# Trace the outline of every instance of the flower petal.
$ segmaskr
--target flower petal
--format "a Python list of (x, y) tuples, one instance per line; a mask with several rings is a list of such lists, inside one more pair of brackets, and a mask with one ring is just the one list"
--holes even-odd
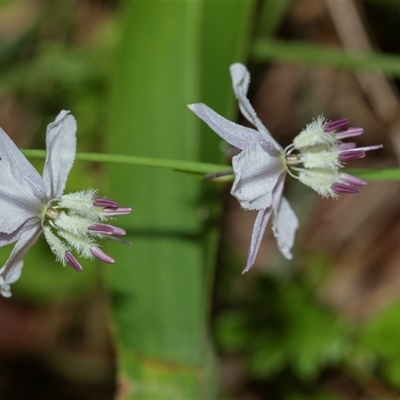
[(188, 105), (189, 109), (195, 113), (200, 118), (223, 139), (233, 146), (242, 150), (246, 148), (250, 142), (257, 139), (261, 140), (262, 136), (256, 130), (242, 126), (226, 119), (218, 114), (206, 105), (202, 103), (197, 103)]
[(232, 163), (235, 176), (235, 180), (231, 189), (231, 193), (239, 202), (244, 209), (251, 210), (255, 210), (265, 209), (271, 206), (273, 201), (273, 192), (280, 176), (285, 175), (285, 168), (280, 155), (272, 156), (265, 151), (257, 141), (252, 141), (248, 147), (232, 159)]
[(282, 197), (281, 201), (277, 209), (274, 208), (274, 217), (272, 229), (277, 242), (279, 248), (284, 257), (288, 259), (292, 259), (291, 249), (292, 249), (294, 243), (296, 230), (298, 229), (299, 223), (297, 217), (286, 198)]
[(247, 263), (243, 273), (247, 272), (254, 264), (261, 242), (269, 219), (272, 211), (272, 207), (261, 210), (258, 212), (253, 228), (251, 243), (249, 251)]
[[(29, 185), (29, 186), (37, 198), (44, 198), (45, 194), (45, 189), (42, 178), (38, 172), (26, 158), (11, 139), (5, 132), (4, 130), (0, 128), (0, 160), (7, 161), (12, 167), (14, 177), (18, 179), (18, 183), (11, 184), (17, 189), (19, 182), (25, 181), (25, 185)], [(0, 164), (0, 174), (3, 174)]]
[(54, 122), (49, 124), (47, 128), (46, 139), (47, 154), (43, 174), (43, 180), (46, 187), (46, 192), (48, 199), (52, 199), (60, 197), (64, 190), (67, 178), (75, 159), (76, 149), (76, 133), (77, 127), (75, 118), (64, 110), (59, 113)]
[(280, 145), (275, 140), (272, 136), (268, 130), (263, 124), (259, 118), (247, 97), (247, 94), (250, 81), (250, 73), (244, 65), (240, 63), (235, 63), (230, 66), (230, 71), (232, 80), (233, 88), (235, 95), (238, 100), (240, 110), (244, 117), (255, 126), (256, 126), (258, 130), (264, 137), (268, 141), (272, 142), (274, 146), (280, 148)]
[(4, 159), (0, 161), (0, 209), (2, 213), (2, 217), (0, 220), (0, 231), (8, 234), (15, 231), (29, 219), (37, 217), (41, 211), (42, 205), (41, 200), (36, 197), (36, 190), (31, 186), (27, 180), (27, 175), (23, 175), (20, 170), (19, 165), (11, 164)]
[(28, 251), (39, 238), (42, 230), (40, 224), (31, 222), (28, 222), (17, 231), (9, 235), (3, 236), (2, 238), (3, 246), (6, 242), (11, 243), (16, 240), (17, 241), (8, 259), (5, 264), (0, 270), (0, 293), (5, 297), (11, 297), (10, 284), (18, 280), (21, 274), (23, 265), (23, 259)]

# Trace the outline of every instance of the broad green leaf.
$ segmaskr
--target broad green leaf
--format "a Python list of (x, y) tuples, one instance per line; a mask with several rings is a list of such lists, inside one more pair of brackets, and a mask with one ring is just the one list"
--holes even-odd
[[(119, 362), (118, 375), (122, 384), (119, 398), (127, 399), (182, 398), (215, 398), (218, 386), (207, 327), (210, 276), (207, 261), (209, 254), (204, 249), (203, 226), (199, 211), (202, 183), (192, 177), (164, 170), (124, 165), (113, 165), (110, 169), (111, 187), (110, 196), (132, 207), (134, 211), (126, 221), (126, 227), (133, 245), (120, 250), (116, 265), (108, 270), (109, 285), (112, 291), (111, 309)], [(124, 5), (124, 29), (113, 84), (109, 151), (113, 153), (192, 162), (200, 159), (202, 152), (200, 128), (201, 122), (187, 109), (186, 104), (206, 100), (201, 94), (204, 87), (218, 84), (211, 68), (206, 78), (201, 72), (203, 58), (211, 54), (209, 47), (213, 48), (214, 42), (207, 43), (202, 35), (203, 27), (210, 26), (203, 18), (214, 17), (212, 5), (205, 2), (134, 2)], [(226, 2), (224, 7), (216, 7), (214, 11), (219, 13), (219, 25), (213, 27), (214, 33), (227, 29), (225, 48), (221, 43), (219, 57), (215, 62), (220, 72), (223, 68), (229, 80), (228, 65), (233, 62), (243, 38), (243, 23), (247, 18), (251, 3), (245, 2), (234, 3)], [(221, 89), (222, 109), (226, 108), (232, 95), (230, 89)], [(236, 10), (226, 19), (230, 9)]]

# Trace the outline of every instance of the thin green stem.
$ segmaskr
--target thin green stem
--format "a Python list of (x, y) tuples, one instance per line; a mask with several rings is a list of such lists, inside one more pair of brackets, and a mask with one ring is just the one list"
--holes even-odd
[[(125, 155), (96, 153), (76, 153), (76, 160), (94, 162), (115, 163), (169, 169), (181, 172), (202, 175), (206, 175), (206, 179), (212, 177), (218, 177), (227, 175), (227, 166), (223, 165), (179, 160), (174, 160), (154, 158)], [(346, 172), (369, 181), (400, 181), (400, 168), (390, 168), (388, 169), (354, 169), (346, 170)], [(45, 159), (46, 154), (45, 150), (38, 150), (26, 149), (21, 151), (29, 158)]]
[(382, 72), (391, 76), (396, 77), (400, 76), (400, 57), (394, 54), (372, 53), (357, 51), (346, 52), (341, 49), (311, 44), (305, 42), (287, 41), (272, 39), (259, 38), (255, 40), (252, 50), (253, 59), (257, 61), (282, 61), (306, 64), (323, 65), (349, 70)]
[(349, 169), (345, 171), (345, 172), (358, 177), (364, 179), (368, 181), (400, 181), (400, 168), (387, 168), (385, 169)]
[[(201, 175), (215, 173), (221, 171), (225, 171), (227, 167), (223, 165), (177, 160), (173, 160), (135, 156), (114, 154), (92, 153), (76, 153), (76, 160), (94, 162), (115, 163), (133, 165), (145, 166), (168, 169)], [(22, 150), (23, 154), (29, 158), (45, 159), (46, 154), (45, 150), (40, 150), (27, 149)]]

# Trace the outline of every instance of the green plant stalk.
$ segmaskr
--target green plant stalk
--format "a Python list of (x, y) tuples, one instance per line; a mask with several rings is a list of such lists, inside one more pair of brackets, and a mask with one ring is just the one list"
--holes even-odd
[[(152, 167), (177, 171), (192, 174), (204, 175), (227, 171), (230, 167), (226, 165), (197, 162), (178, 160), (174, 160), (158, 158), (114, 154), (92, 153), (76, 153), (76, 160), (82, 161), (121, 164)], [(363, 169), (349, 169), (345, 172), (369, 181), (400, 181), (400, 168), (392, 168), (376, 169), (367, 168)], [(21, 151), (29, 158), (45, 159), (46, 153), (44, 150), (25, 149)]]
[[(214, 173), (222, 170), (226, 170), (227, 166), (216, 164), (179, 160), (173, 160), (151, 157), (145, 157), (129, 155), (95, 153), (94, 153), (76, 153), (76, 160), (82, 161), (121, 164), (152, 167), (172, 170), (196, 174), (205, 174)], [(45, 159), (46, 154), (45, 150), (36, 150), (26, 149), (21, 151), (29, 158)]]

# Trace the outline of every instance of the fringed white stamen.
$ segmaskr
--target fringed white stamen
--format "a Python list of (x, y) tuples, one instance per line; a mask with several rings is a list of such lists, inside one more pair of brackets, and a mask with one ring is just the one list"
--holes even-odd
[(86, 211), (92, 207), (94, 199), (97, 197), (97, 190), (92, 189), (85, 190), (67, 194), (62, 196), (61, 197), (58, 202), (59, 207), (66, 208), (77, 211)]
[(310, 123), (298, 134), (293, 141), (294, 149), (300, 150), (306, 147), (312, 146), (320, 144), (325, 144), (331, 146), (335, 144), (337, 140), (334, 132), (330, 132), (328, 133), (323, 130), (327, 122), (324, 116), (320, 115)]
[[(41, 216), (44, 233), (52, 251), (60, 262), (64, 265), (69, 262), (76, 270), (79, 263), (75, 265), (71, 257), (73, 257), (71, 249), (75, 250), (81, 257), (93, 259), (96, 255), (92, 248), (97, 248), (99, 239), (107, 237), (114, 239), (113, 234), (118, 235), (123, 235), (126, 233), (123, 229), (104, 224), (102, 225), (110, 227), (111, 232), (107, 234), (95, 232), (92, 232), (89, 228), (103, 223), (107, 221), (111, 215), (124, 215), (130, 213), (132, 209), (125, 207), (118, 207), (117, 203), (112, 201), (104, 202), (105, 206), (93, 206), (94, 202), (98, 199), (96, 190), (91, 189), (60, 196), (62, 198), (51, 200), (44, 209)], [(107, 208), (107, 204), (116, 204), (115, 209)], [(66, 257), (66, 252), (71, 253), (70, 260)], [(118, 238), (117, 240), (123, 243), (130, 244)], [(111, 258), (106, 262), (110, 262)]]
[(96, 241), (89, 237), (82, 239), (69, 232), (62, 230), (60, 230), (56, 233), (64, 239), (78, 252), (81, 257), (92, 259), (93, 257), (90, 248), (97, 245)]
[(52, 232), (50, 227), (48, 226), (44, 226), (43, 230), (45, 238), (48, 243), (50, 248), (52, 251), (56, 256), (56, 260), (60, 262), (65, 266), (66, 265), (65, 256), (66, 251), (69, 251), (70, 249), (63, 241)]
[(65, 230), (83, 239), (87, 238), (89, 234), (88, 228), (94, 224), (92, 220), (75, 215), (71, 215), (67, 214), (63, 211), (62, 211), (57, 219), (53, 222), (56, 227), (60, 229)]
[(302, 153), (301, 156), (302, 156), (303, 164), (305, 168), (316, 169), (321, 169), (333, 171), (336, 171), (343, 166), (339, 160), (340, 151), (336, 150), (332, 150), (328, 151), (324, 150), (323, 151)]
[(333, 172), (325, 170), (317, 170), (300, 170), (298, 177), (299, 181), (315, 190), (319, 194), (324, 197), (338, 198), (337, 193), (332, 189), (332, 185), (336, 182), (340, 181), (340, 174), (336, 172)]
[(62, 196), (58, 202), (57, 207), (64, 209), (68, 209), (70, 215), (84, 216), (94, 222), (99, 222), (104, 221), (108, 218), (104, 214), (104, 207), (99, 207), (93, 206), (93, 202), (97, 196), (97, 191), (93, 189), (90, 189), (82, 191), (76, 192), (65, 195)]

